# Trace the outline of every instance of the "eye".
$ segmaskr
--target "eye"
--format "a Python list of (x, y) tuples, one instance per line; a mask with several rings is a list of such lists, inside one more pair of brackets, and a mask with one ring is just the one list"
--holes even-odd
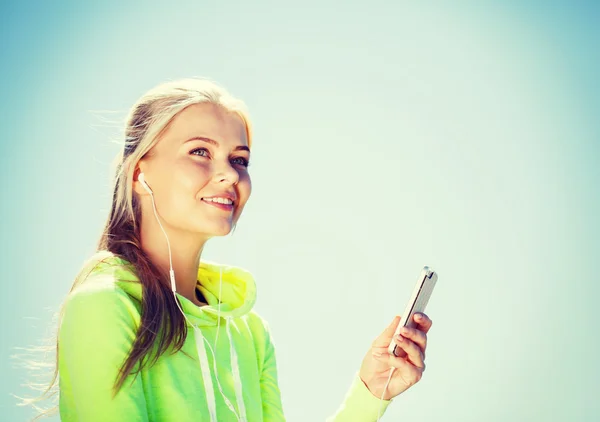
[[(190, 154), (195, 155), (199, 155), (194, 153), (196, 152), (203, 151), (208, 154), (208, 150), (205, 148), (197, 148), (190, 151)], [(203, 156), (202, 154), (201, 156)]]
[(243, 166), (246, 167), (247, 167), (251, 164), (249, 162), (246, 158), (242, 157), (237, 157), (232, 160), (235, 164), (235, 160), (241, 160), (236, 163), (238, 163)]
[[(197, 148), (190, 151), (191, 156), (192, 155), (200, 156), (204, 157), (208, 156), (209, 152), (206, 148)], [(249, 160), (243, 157), (236, 157), (231, 160), (235, 164), (243, 165), (241, 166), (247, 167), (250, 165)], [(200, 154), (200, 152), (202, 152), (205, 154)]]

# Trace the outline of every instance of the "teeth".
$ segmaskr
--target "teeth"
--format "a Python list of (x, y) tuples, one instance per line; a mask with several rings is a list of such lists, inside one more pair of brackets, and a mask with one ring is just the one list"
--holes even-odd
[(230, 199), (217, 197), (215, 198), (203, 198), (203, 200), (211, 202), (216, 202), (218, 203), (232, 205), (233, 203)]

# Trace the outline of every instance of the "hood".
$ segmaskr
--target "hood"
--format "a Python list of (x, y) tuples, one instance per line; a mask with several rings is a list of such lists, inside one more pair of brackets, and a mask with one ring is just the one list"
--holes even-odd
[[(243, 268), (221, 264), (212, 261), (200, 260), (198, 267), (198, 282), (196, 287), (206, 299), (208, 305), (199, 307), (188, 299), (177, 293), (183, 311), (190, 323), (197, 326), (206, 326), (217, 325), (219, 317), (227, 319), (242, 316), (250, 312), (256, 301), (256, 285), (253, 275)], [(131, 263), (109, 251), (103, 250), (95, 253), (85, 264), (81, 275), (102, 274), (110, 274), (117, 285), (132, 297), (141, 302), (142, 298), (142, 286)]]

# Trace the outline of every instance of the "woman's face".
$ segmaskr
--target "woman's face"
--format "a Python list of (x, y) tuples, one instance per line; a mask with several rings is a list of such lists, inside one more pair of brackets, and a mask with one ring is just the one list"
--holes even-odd
[[(204, 235), (205, 238), (227, 235), (239, 218), (251, 192), (251, 182), (247, 167), (250, 157), (245, 125), (238, 115), (215, 105), (205, 103), (190, 106), (176, 115), (157, 143), (140, 162), (139, 167), (144, 173), (145, 180), (153, 192), (157, 210), (163, 224), (167, 224), (172, 229)], [(209, 197), (233, 199), (233, 205), (210, 202)], [(147, 194), (137, 180), (139, 169), (134, 176), (136, 193)], [(151, 201), (146, 203), (150, 206), (149, 211), (154, 219)]]

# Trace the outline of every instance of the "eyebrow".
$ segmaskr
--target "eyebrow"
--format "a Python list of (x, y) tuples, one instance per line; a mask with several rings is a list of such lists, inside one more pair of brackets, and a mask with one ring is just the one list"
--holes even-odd
[[(186, 143), (191, 141), (198, 140), (203, 141), (211, 144), (217, 147), (219, 147), (219, 143), (211, 138), (199, 136), (195, 136), (183, 142)], [(250, 150), (247, 146), (241, 145), (239, 145), (234, 148), (234, 151), (240, 151), (238, 150), (246, 151), (250, 152)]]

